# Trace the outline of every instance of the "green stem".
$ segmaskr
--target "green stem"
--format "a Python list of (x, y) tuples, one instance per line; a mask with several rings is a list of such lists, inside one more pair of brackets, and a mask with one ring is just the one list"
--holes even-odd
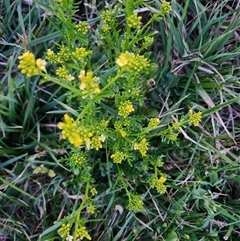
[(121, 68), (120, 71), (118, 71), (117, 75), (102, 89), (99, 95), (107, 89), (115, 82), (116, 82), (118, 78), (122, 75), (123, 70)]
[(65, 88), (78, 95), (81, 95), (81, 91), (70, 85), (66, 82), (66, 83), (61, 82), (59, 79), (55, 78), (52, 77), (46, 74), (45, 76), (45, 74), (41, 74), (42, 78), (43, 76), (44, 81), (47, 80), (45, 81), (50, 81)]
[(136, 42), (137, 37), (142, 35), (145, 29), (153, 22), (155, 21), (152, 19), (151, 19), (136, 33), (136, 37), (135, 35), (134, 38), (131, 42), (127, 43), (129, 44), (127, 45), (131, 47), (134, 43), (135, 42)]
[[(127, 0), (126, 3), (126, 12), (125, 10), (126, 19), (133, 14), (134, 1), (132, 0)], [(125, 49), (124, 49), (125, 51), (129, 50), (129, 38), (131, 34), (131, 29), (127, 23), (126, 26), (126, 37), (127, 35), (126, 40), (127, 40)]]
[(85, 189), (85, 194), (82, 201), (80, 206), (77, 211), (75, 222), (74, 238), (74, 241), (78, 240), (77, 239), (77, 231), (79, 226), (80, 216), (82, 210), (84, 205), (88, 199), (88, 194), (90, 186), (90, 184), (91, 183), (87, 182), (86, 191)]
[(115, 82), (117, 81), (117, 80), (121, 75), (123, 71), (122, 68), (113, 79), (102, 89), (101, 88), (101, 92), (99, 94), (95, 95), (93, 99), (86, 105), (79, 115), (77, 119), (78, 122), (84, 115), (88, 110), (94, 102), (96, 99), (98, 97)]

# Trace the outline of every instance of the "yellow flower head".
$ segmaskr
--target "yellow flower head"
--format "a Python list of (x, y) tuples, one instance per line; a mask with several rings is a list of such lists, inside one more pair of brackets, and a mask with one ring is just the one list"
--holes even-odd
[(162, 183), (164, 183), (167, 179), (167, 178), (163, 176), (159, 178), (159, 182)]
[(116, 152), (116, 153), (111, 155), (111, 159), (112, 158), (114, 163), (119, 164), (124, 160), (125, 156), (123, 152)]
[(195, 125), (193, 126), (198, 126), (202, 118), (202, 112), (193, 113), (192, 109), (190, 109), (189, 112), (189, 123)]
[(58, 233), (59, 235), (62, 239), (66, 239), (69, 235), (70, 229), (70, 224), (68, 223), (66, 224), (62, 224), (62, 226), (58, 229)]
[(74, 52), (72, 54), (76, 59), (81, 60), (92, 54), (92, 51), (89, 51), (82, 47), (78, 48), (76, 48)]
[(171, 12), (172, 10), (172, 6), (171, 8), (170, 2), (168, 2), (164, 0), (163, 1), (160, 9), (160, 13), (164, 15), (165, 14), (167, 14)]
[(39, 59), (36, 60), (36, 62), (37, 68), (45, 72), (46, 72), (46, 67), (45, 69), (46, 63), (46, 61), (39, 58)]
[(150, 129), (154, 129), (159, 125), (160, 121), (158, 118), (151, 118), (149, 122), (148, 127)]
[(139, 29), (141, 26), (141, 21), (142, 17), (137, 15), (137, 13), (133, 13), (132, 15), (128, 17), (127, 22), (128, 22), (128, 26), (132, 28)]
[(127, 134), (124, 130), (120, 129), (119, 131), (122, 137), (125, 137)]
[(85, 35), (87, 34), (90, 28), (89, 24), (87, 22), (81, 21), (76, 25), (76, 29), (80, 34)]
[(19, 63), (18, 67), (21, 71), (21, 73), (25, 74), (29, 77), (40, 74), (42, 71), (46, 72), (46, 67), (45, 69), (46, 62), (45, 60), (39, 59), (36, 60), (34, 54), (28, 51), (26, 52), (17, 58), (20, 60)]
[(147, 60), (144, 56), (137, 54), (131, 53), (127, 51), (126, 52), (119, 54), (121, 55), (117, 58), (116, 63), (120, 68), (126, 68), (127, 70), (131, 70), (135, 71), (140, 72), (146, 69), (150, 66), (148, 59)]
[(156, 189), (159, 194), (162, 194), (166, 192), (166, 187), (163, 183), (167, 180), (166, 179), (165, 177), (162, 177), (158, 179), (158, 178), (154, 176), (155, 177), (152, 177), (150, 181), (151, 187)]
[(134, 150), (139, 150), (141, 154), (143, 157), (146, 156), (146, 153), (148, 149), (148, 144), (146, 140), (146, 138), (143, 138), (140, 143), (135, 143), (134, 146)]
[(76, 234), (79, 239), (80, 237), (80, 241), (81, 240), (85, 238), (89, 240), (91, 240), (91, 237), (88, 233), (86, 227), (81, 227), (77, 229)]
[(83, 144), (83, 139), (80, 137), (78, 128), (77, 123), (72, 120), (69, 116), (70, 115), (65, 114), (64, 117), (64, 122), (62, 122), (58, 123), (58, 128), (62, 130), (62, 135), (63, 139), (68, 139), (70, 143), (77, 147), (78, 147)]
[(84, 95), (92, 97), (92, 94), (96, 94), (101, 92), (100, 87), (99, 89), (99, 84), (100, 82), (98, 77), (93, 77), (93, 73), (92, 71), (88, 71), (86, 74), (85, 70), (84, 70), (80, 72), (79, 78), (81, 82), (80, 87), (79, 85), (80, 90), (83, 90), (83, 93)]
[(118, 57), (120, 58), (117, 58), (116, 63), (119, 67), (124, 67), (128, 65), (128, 64), (131, 60), (132, 59), (134, 58), (134, 54), (127, 51), (123, 53), (120, 53), (122, 54)]
[(123, 117), (126, 118), (130, 113), (134, 111), (134, 109), (132, 103), (129, 101), (123, 101), (125, 102), (121, 102), (118, 108), (118, 115)]

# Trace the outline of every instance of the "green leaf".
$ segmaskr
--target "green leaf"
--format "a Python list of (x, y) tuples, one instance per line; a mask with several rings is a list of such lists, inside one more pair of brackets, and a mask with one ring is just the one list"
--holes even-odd
[(217, 181), (218, 183), (218, 176), (217, 172), (213, 171), (212, 170), (209, 174), (210, 182), (213, 186)]
[(179, 241), (179, 239), (177, 233), (175, 231), (171, 231), (173, 232), (169, 233), (166, 239), (166, 241)]

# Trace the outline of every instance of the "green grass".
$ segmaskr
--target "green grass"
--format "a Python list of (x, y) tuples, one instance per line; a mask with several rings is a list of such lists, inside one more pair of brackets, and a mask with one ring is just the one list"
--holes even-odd
[[(150, 27), (157, 32), (152, 48), (151, 60), (158, 62), (157, 75), (145, 99), (149, 116), (158, 114), (164, 126), (172, 116), (176, 119), (192, 107), (196, 110), (202, 111), (203, 117), (199, 127), (186, 127), (181, 133), (179, 146), (166, 145), (156, 138), (152, 141), (151, 151), (165, 155), (163, 169), (168, 177), (166, 194), (160, 195), (145, 184), (137, 181), (147, 179), (150, 175), (150, 171), (137, 178), (135, 183), (129, 181), (133, 191), (144, 194), (144, 211), (140, 213), (129, 212), (126, 208), (127, 204), (127, 197), (123, 187), (115, 187), (116, 174), (109, 171), (109, 166), (97, 158), (93, 175), (98, 193), (94, 205), (97, 211), (96, 215), (90, 215), (83, 211), (82, 216), (88, 220), (87, 229), (94, 241), (143, 240), (164, 240), (168, 241), (187, 240), (226, 240), (235, 241), (240, 240), (240, 165), (240, 47), (239, 43), (240, 27), (240, 10), (238, 1), (209, 1), (188, 0), (184, 1), (172, 1), (173, 12), (166, 17), (165, 21), (159, 21)], [(77, 211), (82, 199), (82, 182), (73, 181), (68, 168), (62, 160), (70, 150), (70, 146), (63, 145), (59, 138), (60, 133), (56, 125), (61, 119), (67, 104), (70, 112), (78, 111), (73, 101), (68, 101), (63, 87), (50, 82), (42, 83), (40, 77), (26, 78), (17, 69), (18, 57), (25, 48), (29, 49), (40, 58), (53, 43), (61, 40), (61, 33), (54, 28), (54, 23), (45, 16), (46, 11), (42, 5), (30, 5), (21, 1), (5, 1), (0, 2), (0, 177), (0, 240), (24, 241), (29, 240), (61, 240), (56, 231), (61, 225), (59, 220)], [(97, 25), (99, 18), (99, 14), (103, 8), (102, 4), (92, 1), (88, 6), (81, 5), (75, 15), (76, 19), (87, 19), (92, 25), (97, 37)], [(99, 45), (94, 65), (103, 67), (106, 62), (107, 50), (103, 48), (101, 39), (96, 37), (91, 46)], [(34, 174), (34, 166), (43, 165), (54, 170), (56, 176), (51, 178), (43, 174)], [(157, 1), (146, 1), (154, 8), (159, 9), (161, 3)], [(113, 70), (109, 69), (104, 76), (110, 76)], [(149, 17), (146, 12), (141, 12), (144, 19)], [(135, 170), (131, 169), (129, 174), (135, 175)], [(108, 112), (112, 111), (111, 106), (107, 106)]]

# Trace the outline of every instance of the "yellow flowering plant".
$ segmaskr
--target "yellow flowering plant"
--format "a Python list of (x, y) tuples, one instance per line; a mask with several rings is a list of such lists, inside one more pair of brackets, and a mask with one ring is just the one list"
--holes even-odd
[[(27, 51), (20, 56), (19, 69), (29, 77), (36, 75), (42, 75), (42, 83), (50, 82), (60, 86), (64, 89), (67, 103), (60, 103), (65, 107), (63, 116), (57, 125), (61, 139), (60, 144), (69, 153), (58, 161), (71, 172), (71, 179), (64, 185), (69, 185), (79, 183), (80, 191), (85, 194), (77, 210), (61, 221), (58, 233), (62, 240), (91, 240), (91, 236), (88, 232), (85, 225), (87, 221), (82, 213), (85, 208), (90, 215), (96, 213), (94, 196), (98, 193), (94, 186), (95, 177), (100, 175), (117, 176), (113, 188), (121, 188), (125, 190), (127, 202), (123, 203), (131, 211), (142, 212), (144, 208), (144, 200), (141, 194), (131, 188), (131, 184), (143, 182), (160, 194), (167, 192), (168, 175), (161, 170), (165, 159), (161, 152), (152, 152), (151, 140), (158, 140), (162, 143), (178, 145), (178, 136), (186, 125), (191, 124), (197, 127), (201, 119), (201, 112), (195, 113), (191, 110), (179, 120), (169, 118), (168, 123), (161, 124), (161, 120), (158, 115), (152, 117), (145, 114), (148, 107), (147, 94), (150, 88), (146, 83), (147, 79), (155, 77), (157, 65), (150, 60), (148, 49), (152, 42), (155, 32), (151, 32), (148, 27), (157, 19), (164, 19), (165, 15), (171, 13), (171, 7), (169, 2), (164, 1), (158, 13), (153, 13), (148, 21), (144, 24), (140, 15), (133, 10), (140, 6), (132, 1), (119, 2), (115, 7), (116, 13), (111, 12), (108, 8), (101, 13), (99, 22), (96, 21), (93, 30), (87, 21), (74, 22), (72, 17), (74, 13), (73, 1), (60, 0), (62, 1), (51, 1), (52, 22), (54, 20), (62, 36), (62, 42), (57, 44), (54, 51), (49, 48), (46, 52), (46, 59), (36, 59), (33, 53)], [(118, 22), (123, 10), (125, 15), (125, 29), (120, 30)], [(152, 175), (144, 177), (145, 170), (149, 170)], [(97, 47), (94, 42), (97, 38), (102, 45)], [(98, 59), (100, 50), (103, 58)], [(96, 173), (101, 168), (103, 172)]]

